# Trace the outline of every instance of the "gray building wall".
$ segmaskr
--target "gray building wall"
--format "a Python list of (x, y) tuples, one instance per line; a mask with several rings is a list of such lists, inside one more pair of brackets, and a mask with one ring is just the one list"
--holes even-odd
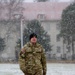
[(59, 20), (57, 21), (45, 21), (41, 22), (43, 27), (44, 27), (44, 28), (48, 33), (50, 36), (50, 40), (51, 40), (50, 44), (52, 45), (52, 51), (47, 53), (50, 55), (50, 58), (54, 58), (59, 60), (63, 58), (70, 59), (72, 58), (72, 50), (68, 51), (67, 46), (67, 44), (63, 44), (63, 38), (62, 37), (58, 37), (58, 36), (60, 33), (60, 21)]
[[(66, 47), (68, 45), (64, 44), (63, 45), (63, 40), (61, 37), (58, 42), (57, 40), (57, 36), (60, 32), (60, 28), (58, 27), (61, 25), (58, 25), (60, 21), (42, 21), (41, 24), (48, 33), (50, 36), (50, 40), (51, 40), (50, 44), (52, 45), (52, 51), (48, 52), (48, 53), (50, 57), (50, 58), (54, 58), (59, 60), (60, 59), (64, 57), (68, 58), (66, 59), (71, 59), (72, 54), (72, 50), (71, 49), (69, 53), (68, 50)], [(21, 35), (20, 36), (21, 33), (20, 28), (21, 30), (21, 25), (20, 27), (21, 23), (19, 21), (18, 23), (12, 22), (13, 23), (9, 22), (7, 23), (0, 23), (0, 37), (5, 38), (5, 41), (6, 45), (5, 49), (1, 54), (0, 52), (0, 57), (4, 58), (15, 59), (15, 48), (17, 40), (19, 39)], [(26, 25), (27, 23), (27, 21), (26, 24), (23, 25), (23, 30)]]
[(3, 23), (5, 22), (0, 22), (0, 37), (5, 38), (5, 45), (6, 43), (5, 51), (4, 49), (2, 53), (1, 51), (0, 57), (5, 58), (7, 58), (12, 59), (10, 58), (15, 59), (15, 48), (17, 40), (20, 38), (20, 23), (11, 22), (7, 22)]

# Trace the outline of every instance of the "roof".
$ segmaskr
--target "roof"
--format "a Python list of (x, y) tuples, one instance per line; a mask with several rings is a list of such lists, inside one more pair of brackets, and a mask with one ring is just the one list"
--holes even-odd
[(62, 11), (71, 3), (65, 2), (41, 2), (33, 3), (35, 2), (31, 3), (24, 3), (24, 5), (23, 5), (25, 9), (24, 11), (24, 15), (25, 19), (29, 20), (36, 19), (37, 19), (39, 14), (44, 14), (45, 15), (45, 19), (48, 20), (60, 20), (61, 18)]

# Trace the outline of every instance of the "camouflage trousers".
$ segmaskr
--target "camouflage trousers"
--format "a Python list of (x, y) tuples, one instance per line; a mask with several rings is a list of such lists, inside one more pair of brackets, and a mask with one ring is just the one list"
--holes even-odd
[(43, 74), (42, 70), (39, 70), (35, 72), (35, 74), (24, 73), (26, 74), (24, 75), (43, 75)]

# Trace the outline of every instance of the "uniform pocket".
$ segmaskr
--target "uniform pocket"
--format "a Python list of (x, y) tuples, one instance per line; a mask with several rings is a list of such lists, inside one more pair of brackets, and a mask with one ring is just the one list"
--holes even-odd
[(26, 50), (27, 54), (28, 52), (32, 52), (32, 49), (31, 48), (27, 48)]
[(32, 68), (33, 70), (32, 66), (28, 65), (27, 67), (26, 65), (26, 71), (27, 73), (32, 74)]
[(41, 53), (41, 49), (39, 48), (35, 48), (36, 53)]

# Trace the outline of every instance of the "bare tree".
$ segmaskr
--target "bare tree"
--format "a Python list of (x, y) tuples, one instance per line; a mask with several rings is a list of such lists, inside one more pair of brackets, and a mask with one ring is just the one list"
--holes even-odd
[(34, 2), (45, 2), (50, 0), (34, 0)]
[[(9, 20), (11, 20), (13, 15), (14, 15), (15, 12), (17, 12), (22, 14), (23, 9), (22, 4), (24, 0), (0, 0), (0, 9), (3, 9), (4, 6), (5, 8), (4, 12), (5, 11), (7, 11), (6, 16), (7, 16)], [(1, 14), (1, 10), (0, 11)]]
[(1, 20), (1, 16), (4, 9), (4, 4), (3, 6), (2, 0), (0, 0), (0, 18)]
[(75, 2), (75, 0), (70, 0), (70, 2)]
[(51, 2), (58, 2), (60, 0), (48, 0)]
[(54, 2), (58, 2), (60, 0), (34, 0), (34, 2), (47, 2), (45, 1)]

